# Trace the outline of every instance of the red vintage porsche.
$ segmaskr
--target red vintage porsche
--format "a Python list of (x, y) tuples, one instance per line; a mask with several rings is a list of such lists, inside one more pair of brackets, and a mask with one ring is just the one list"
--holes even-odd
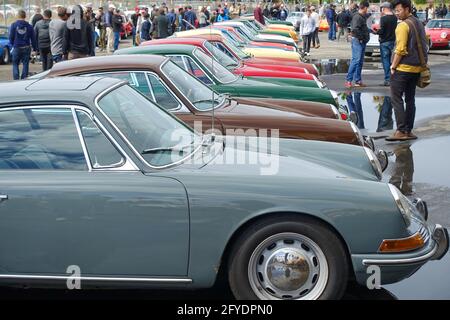
[(258, 67), (237, 62), (213, 45), (212, 43), (205, 39), (199, 38), (187, 38), (170, 38), (147, 41), (141, 44), (142, 45), (184, 44), (187, 45), (193, 45), (201, 48), (206, 53), (213, 56), (224, 66), (231, 69), (234, 74), (242, 75), (248, 77), (261, 77), (284, 78), (302, 79), (315, 81), (318, 79), (314, 75), (309, 73), (305, 68), (292, 66), (280, 66), (276, 69), (272, 67), (262, 69), (263, 65)]
[(259, 68), (271, 70), (290, 71), (284, 67), (298, 67), (306, 69), (311, 75), (320, 76), (317, 67), (313, 64), (285, 59), (264, 58), (258, 57), (253, 57), (248, 55), (230, 42), (225, 39), (222, 35), (214, 34), (203, 34), (191, 37), (206, 39), (228, 55), (235, 60), (247, 65)]
[(427, 36), (429, 39), (429, 45), (430, 49), (433, 48), (444, 48), (449, 47), (450, 39), (450, 19), (433, 19), (435, 20), (430, 20), (427, 24), (425, 28)]

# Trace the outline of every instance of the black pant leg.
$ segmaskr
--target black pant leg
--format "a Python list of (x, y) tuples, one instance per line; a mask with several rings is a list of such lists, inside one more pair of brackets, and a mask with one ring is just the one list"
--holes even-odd
[(406, 125), (406, 131), (411, 132), (414, 126), (415, 116), (416, 111), (415, 100), (416, 85), (418, 80), (419, 74), (417, 73), (409, 73), (408, 76), (408, 81), (406, 82), (405, 93), (405, 103)]
[(405, 79), (404, 72), (396, 71), (391, 77), (391, 86), (390, 84), (391, 92), (391, 99), (396, 119), (397, 125), (397, 130), (404, 132), (407, 132), (406, 114), (405, 112), (403, 100), (403, 94), (405, 90), (406, 86), (407, 79)]

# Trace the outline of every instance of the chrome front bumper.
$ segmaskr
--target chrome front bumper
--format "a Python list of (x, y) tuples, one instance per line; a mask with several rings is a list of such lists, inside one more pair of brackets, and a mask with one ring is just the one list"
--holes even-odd
[(428, 261), (433, 260), (440, 260), (447, 252), (449, 248), (449, 238), (448, 231), (440, 225), (436, 224), (432, 233), (430, 241), (434, 241), (434, 246), (429, 250), (422, 254), (417, 256), (405, 258), (398, 257), (394, 258), (376, 259), (363, 259), (362, 263), (366, 266), (370, 265), (385, 266), (396, 266), (409, 265), (422, 264)]

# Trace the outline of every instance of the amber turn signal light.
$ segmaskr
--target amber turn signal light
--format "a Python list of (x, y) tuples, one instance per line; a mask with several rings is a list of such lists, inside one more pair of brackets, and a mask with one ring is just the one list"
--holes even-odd
[(410, 237), (401, 239), (393, 239), (383, 240), (379, 248), (379, 252), (384, 253), (393, 253), (409, 251), (417, 249), (423, 247), (425, 243), (424, 239), (420, 233), (416, 233)]

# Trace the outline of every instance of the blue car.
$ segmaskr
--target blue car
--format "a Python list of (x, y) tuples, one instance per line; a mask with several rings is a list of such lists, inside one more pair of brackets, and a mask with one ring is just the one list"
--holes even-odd
[(7, 64), (11, 62), (11, 51), (12, 47), (9, 41), (9, 32), (8, 27), (4, 26), (0, 26), (0, 64)]

